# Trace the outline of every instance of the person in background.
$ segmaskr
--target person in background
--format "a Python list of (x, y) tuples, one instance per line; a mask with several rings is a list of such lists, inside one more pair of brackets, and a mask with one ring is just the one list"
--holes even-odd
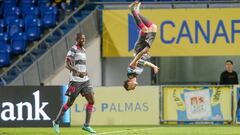
[(58, 10), (58, 16), (59, 14), (58, 18), (58, 21), (64, 20), (64, 19), (66, 15), (66, 0), (52, 0), (51, 4), (52, 6), (56, 6)]
[(233, 70), (233, 62), (231, 60), (227, 60), (225, 63), (226, 69), (224, 72), (223, 71), (220, 77), (220, 84), (223, 85), (229, 85), (238, 84), (238, 77), (237, 73)]
[(73, 11), (79, 7), (83, 2), (83, 0), (67, 0), (67, 1), (69, 4), (69, 9)]
[[(233, 62), (231, 60), (227, 60), (225, 63), (226, 69), (224, 72), (223, 71), (220, 77), (220, 84), (223, 85), (231, 85), (238, 84), (238, 77), (237, 73), (233, 70)], [(239, 98), (240, 99), (239, 97), (237, 103), (238, 102), (236, 113), (236, 116), (238, 117), (236, 117), (239, 122), (240, 119), (240, 112), (239, 114), (240, 110), (239, 108), (240, 106), (240, 102)]]
[(53, 0), (52, 3), (52, 5), (58, 7), (58, 9), (65, 11), (66, 9), (66, 0)]

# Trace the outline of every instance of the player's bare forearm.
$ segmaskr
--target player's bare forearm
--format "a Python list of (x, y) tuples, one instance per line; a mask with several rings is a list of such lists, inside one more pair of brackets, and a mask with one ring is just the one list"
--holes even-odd
[(157, 66), (150, 62), (146, 61), (144, 62), (144, 66), (153, 68), (156, 67), (157, 67)]
[(135, 67), (137, 66), (137, 62), (140, 60), (143, 55), (149, 51), (149, 47), (146, 47), (136, 55), (130, 64), (130, 66)]
[(145, 51), (142, 51), (138, 53), (133, 60), (134, 63), (138, 63), (136, 62), (143, 56), (144, 52)]
[(159, 67), (150, 62), (146, 61), (144, 62), (144, 66), (151, 67), (153, 69), (155, 74), (159, 72)]

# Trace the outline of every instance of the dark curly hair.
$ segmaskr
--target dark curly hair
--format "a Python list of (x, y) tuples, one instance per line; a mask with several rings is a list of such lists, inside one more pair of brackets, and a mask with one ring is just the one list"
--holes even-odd
[(226, 63), (231, 63), (233, 66), (233, 61), (231, 60), (226, 60), (225, 64)]
[(84, 35), (84, 34), (80, 32), (76, 34), (76, 39), (75, 40), (79, 39), (80, 38)]
[(123, 87), (128, 91), (129, 91), (128, 86), (128, 84), (129, 80), (125, 80), (127, 81), (124, 81)]

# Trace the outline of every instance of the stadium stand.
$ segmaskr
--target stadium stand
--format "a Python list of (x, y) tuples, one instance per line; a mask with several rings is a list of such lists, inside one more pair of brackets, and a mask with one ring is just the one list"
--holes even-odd
[[(8, 66), (17, 55), (25, 52), (27, 48), (27, 45), (29, 45), (30, 41), (34, 41), (38, 40), (41, 36), (42, 30), (42, 26), (46, 28), (46, 29), (52, 27), (56, 26), (56, 20), (57, 16), (56, 7), (48, 6), (46, 5), (51, 1), (47, 0), (44, 0), (38, 1), (38, 5), (36, 1), (36, 0), (20, 0), (18, 4), (16, 0), (5, 0), (1, 3), (0, 7), (1, 15), (2, 17), (0, 21), (0, 28), (1, 42), (5, 41), (3, 42), (7, 45), (5, 46), (10, 46), (10, 52), (5, 49), (9, 49), (9, 47), (2, 47), (1, 50), (3, 54), (1, 55), (0, 59), (1, 67)], [(40, 8), (40, 13), (39, 11)]]

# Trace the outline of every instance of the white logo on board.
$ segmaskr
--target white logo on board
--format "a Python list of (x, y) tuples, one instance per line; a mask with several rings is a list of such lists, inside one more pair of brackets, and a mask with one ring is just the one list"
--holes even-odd
[[(50, 103), (46, 102), (40, 102), (40, 94), (39, 90), (33, 93), (34, 98), (34, 102), (35, 108), (33, 108), (31, 103), (29, 102), (20, 102), (15, 105), (13, 103), (9, 102), (3, 102), (1, 106), (2, 106), (2, 110), (0, 110), (1, 114), (1, 119), (4, 121), (17, 121), (28, 120), (26, 121), (34, 120), (51, 120), (49, 116), (44, 112), (44, 108)], [(27, 117), (25, 120), (23, 117), (23, 109), (24, 107), (27, 108)], [(41, 118), (40, 116), (42, 116), (42, 119)], [(17, 112), (17, 114), (14, 113)], [(16, 109), (18, 110), (13, 110)], [(33, 116), (34, 113), (34, 118)]]

